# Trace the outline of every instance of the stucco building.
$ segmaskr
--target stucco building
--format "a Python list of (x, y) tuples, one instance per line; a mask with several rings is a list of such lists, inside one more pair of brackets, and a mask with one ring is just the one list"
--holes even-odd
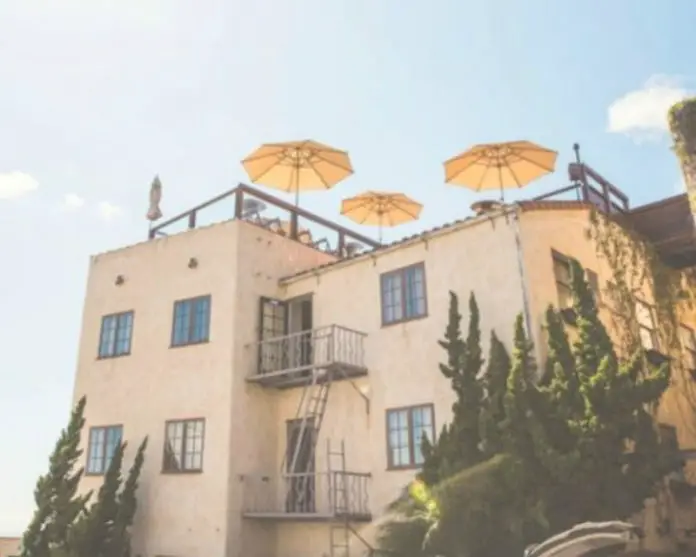
[(16, 537), (0, 537), (0, 557), (18, 557), (20, 554), (20, 547), (21, 539)]
[[(522, 313), (542, 361), (543, 314), (548, 304), (566, 305), (568, 257), (577, 258), (587, 270), (599, 296), (612, 274), (587, 236), (591, 208), (636, 219), (636, 228), (666, 212), (689, 210), (683, 195), (646, 208), (630, 210), (626, 197), (585, 165), (571, 165), (571, 186), (544, 198), (503, 206), (483, 203), (478, 214), (385, 246), (243, 185), (225, 195), (235, 209), (231, 220), (197, 227), (207, 203), (153, 228), (145, 242), (98, 255), (91, 258), (74, 398), (87, 395), (84, 490), (97, 488), (114, 447), (121, 438), (129, 441), (128, 464), (142, 438), (150, 438), (141, 484), (134, 553), (147, 557), (314, 557), (364, 554), (370, 544), (374, 521), (409, 482), (422, 460), (417, 441), (423, 433), (432, 437), (451, 416), (452, 391), (437, 369), (444, 355), (438, 344), (447, 321), (448, 291), (456, 291), (464, 301), (473, 290), (479, 302), (484, 344), (492, 328), (509, 347), (515, 315)], [(691, 244), (673, 240), (685, 231), (647, 230), (655, 243), (672, 234), (659, 253), (674, 266), (686, 267), (696, 262)], [(650, 297), (646, 292), (645, 340), (657, 329)], [(176, 222), (187, 223), (184, 233), (165, 235)], [(682, 446), (696, 448), (696, 441), (680, 430)], [(684, 332), (696, 329), (696, 321), (684, 315)], [(696, 352), (696, 344), (684, 346), (685, 358)], [(684, 524), (674, 536), (687, 536)]]

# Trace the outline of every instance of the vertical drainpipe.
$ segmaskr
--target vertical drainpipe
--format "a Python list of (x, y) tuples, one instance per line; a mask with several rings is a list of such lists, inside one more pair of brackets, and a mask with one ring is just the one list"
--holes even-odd
[(540, 355), (538, 343), (536, 341), (534, 331), (532, 324), (529, 299), (529, 291), (527, 278), (525, 268), (522, 242), (520, 232), (520, 227), (519, 223), (521, 211), (521, 207), (517, 204), (514, 204), (512, 214), (512, 223), (515, 240), (516, 252), (518, 267), (518, 272), (522, 294), (523, 315), (528, 336), (533, 343), (535, 356), (538, 362), (540, 359)]

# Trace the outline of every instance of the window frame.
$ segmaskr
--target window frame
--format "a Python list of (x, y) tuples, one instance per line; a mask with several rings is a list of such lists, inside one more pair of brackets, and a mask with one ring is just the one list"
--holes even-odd
[[(422, 261), (417, 263), (412, 264), (388, 271), (380, 274), (379, 287), (379, 294), (381, 321), (381, 326), (386, 327), (402, 323), (423, 319), (428, 317), (428, 308), (427, 279), (426, 275), (425, 262)], [(407, 271), (420, 268), (422, 272), (423, 306), (423, 313), (417, 315), (406, 317), (407, 300), (406, 295), (405, 279)], [(384, 295), (385, 294), (384, 285), (385, 280), (395, 276), (400, 276), (402, 281), (400, 305), (402, 317), (398, 319), (387, 321), (385, 312)]]
[[(123, 424), (108, 424), (110, 425), (91, 426), (88, 430), (88, 441), (86, 455), (86, 461), (84, 469), (85, 476), (103, 476), (107, 471), (111, 461), (107, 462), (106, 452), (107, 450), (107, 440), (109, 430), (118, 429), (120, 430), (119, 445), (123, 443), (123, 433), (124, 429)], [(104, 430), (104, 443), (101, 451), (102, 471), (95, 471), (90, 469), (90, 463), (92, 460), (92, 445), (93, 447), (92, 433), (96, 430)]]
[[(432, 442), (436, 443), (436, 429), (435, 410), (434, 403), (423, 403), (398, 407), (387, 408), (385, 411), (385, 432), (387, 467), (387, 471), (409, 470), (420, 469), (423, 464), (419, 464), (415, 462), (415, 448), (413, 440), (413, 411), (428, 408), (431, 414), (431, 428)], [(408, 464), (394, 464), (393, 460), (392, 449), (390, 442), (390, 432), (389, 419), (391, 414), (407, 411), (408, 440), (409, 458)]]
[(691, 348), (685, 345), (682, 341), (681, 335), (679, 339), (682, 348), (683, 356), (687, 357), (691, 360), (686, 363), (686, 369), (693, 372), (696, 372), (696, 331), (691, 327), (683, 323), (679, 323), (679, 330), (682, 331), (683, 330), (688, 332), (694, 342), (695, 348)]
[[(552, 263), (552, 269), (555, 285), (556, 283), (556, 296), (559, 310), (568, 309), (572, 309), (572, 291), (571, 262), (576, 261), (580, 263), (577, 259), (567, 255), (553, 248), (551, 249)], [(585, 278), (595, 299), (595, 304), (599, 307), (603, 305), (601, 290), (599, 283), (599, 277), (596, 271), (586, 267), (583, 267)], [(559, 281), (555, 266), (557, 262), (568, 267), (569, 284)], [(571, 300), (571, 305), (563, 307), (560, 304), (560, 294), (559, 287), (567, 288), (568, 296)]]
[[(645, 301), (644, 299), (634, 296), (635, 307), (634, 310), (636, 314), (635, 316), (635, 320), (639, 330), (639, 338), (641, 346), (644, 350), (652, 350), (660, 353), (660, 341), (658, 333), (658, 325), (654, 306)], [(638, 317), (638, 306), (641, 305), (649, 311), (650, 319), (652, 328), (650, 329), (643, 325)], [(643, 329), (649, 332), (653, 347), (646, 347), (643, 343), (641, 332)]]
[[(164, 437), (161, 474), (199, 474), (203, 472), (204, 466), (205, 444), (206, 431), (207, 427), (206, 419), (202, 417), (192, 417), (194, 418), (175, 419), (165, 420)], [(200, 457), (200, 467), (196, 468), (185, 468), (185, 459), (187, 442), (188, 438), (186, 434), (187, 423), (201, 422), (202, 426)], [(167, 467), (167, 454), (168, 432), (170, 425), (179, 423), (183, 424), (181, 442), (181, 446), (176, 449), (180, 451), (181, 459), (181, 469), (176, 469)]]
[[(170, 348), (177, 348), (195, 345), (210, 343), (210, 330), (212, 311), (212, 298), (210, 294), (203, 295), (180, 299), (174, 301), (172, 313), (172, 323), (170, 341)], [(191, 340), (192, 332), (194, 330), (195, 318), (194, 304), (203, 300), (207, 300), (208, 304), (207, 319), (207, 333), (205, 339), (197, 340)], [(187, 327), (188, 333), (185, 341), (179, 343), (175, 342), (176, 337), (177, 313), (177, 308), (186, 302), (192, 305), (189, 315)]]
[[(122, 357), (131, 355), (134, 326), (135, 310), (127, 310), (119, 312), (102, 315), (101, 320), (97, 351), (97, 359), (101, 360)], [(109, 318), (116, 318), (116, 323), (113, 344), (108, 354), (101, 354), (105, 321)], [(119, 333), (121, 320), (126, 316), (130, 316), (130, 328), (128, 340), (128, 350), (122, 353), (116, 353), (116, 348), (120, 340)]]

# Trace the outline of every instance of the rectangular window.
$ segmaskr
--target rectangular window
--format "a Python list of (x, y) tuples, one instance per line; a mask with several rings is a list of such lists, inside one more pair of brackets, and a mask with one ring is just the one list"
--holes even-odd
[(427, 305), (424, 264), (420, 263), (412, 266), (381, 274), (381, 289), (382, 323), (386, 325), (410, 320), (425, 316), (427, 312)]
[(434, 442), (434, 410), (432, 404), (389, 410), (386, 415), (387, 428), (388, 468), (414, 468), (423, 464), (423, 456), (421, 450), (421, 442), (424, 435), (432, 442)]
[(131, 346), (131, 340), (133, 328), (133, 311), (129, 311), (122, 313), (107, 315), (102, 318), (99, 347), (99, 358), (107, 358), (121, 356), (130, 354)]
[[(571, 258), (552, 249), (553, 270), (556, 284), (558, 299), (558, 304), (560, 309), (571, 308), (573, 305), (571, 267)], [(601, 293), (598, 276), (595, 272), (589, 269), (585, 269), (585, 277), (598, 305), (601, 303)]]
[(653, 308), (646, 303), (640, 300), (636, 300), (635, 306), (640, 338), (642, 346), (647, 350), (658, 350), (658, 343)]
[(209, 334), (211, 299), (210, 295), (195, 298), (177, 301), (174, 305), (174, 313), (172, 337), (172, 346), (181, 346), (206, 342), (209, 340)]
[(113, 426), (93, 427), (89, 429), (89, 437), (88, 456), (86, 470), (86, 474), (97, 475), (101, 475), (106, 472), (116, 449), (121, 444), (123, 427), (120, 425)]
[(203, 447), (205, 423), (203, 419), (194, 419), (192, 420), (182, 420), (170, 421), (166, 422), (163, 467), (163, 471), (171, 473), (192, 472), (202, 472)]
[(680, 340), (683, 351), (685, 366), (687, 370), (696, 371), (696, 336), (693, 329), (682, 324), (679, 327)]

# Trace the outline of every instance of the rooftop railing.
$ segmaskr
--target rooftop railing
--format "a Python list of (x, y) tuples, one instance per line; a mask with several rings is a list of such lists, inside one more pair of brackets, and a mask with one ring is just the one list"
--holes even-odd
[[(376, 248), (381, 244), (375, 240), (346, 228), (297, 206), (291, 204), (244, 184), (240, 184), (235, 188), (226, 192), (156, 225), (151, 227), (148, 232), (149, 239), (174, 233), (212, 223), (201, 218), (204, 211), (216, 208), (221, 217), (212, 222), (234, 219), (243, 220), (309, 246), (313, 248), (340, 258), (348, 257), (366, 249)], [(224, 203), (231, 201), (231, 207), (224, 208)]]

